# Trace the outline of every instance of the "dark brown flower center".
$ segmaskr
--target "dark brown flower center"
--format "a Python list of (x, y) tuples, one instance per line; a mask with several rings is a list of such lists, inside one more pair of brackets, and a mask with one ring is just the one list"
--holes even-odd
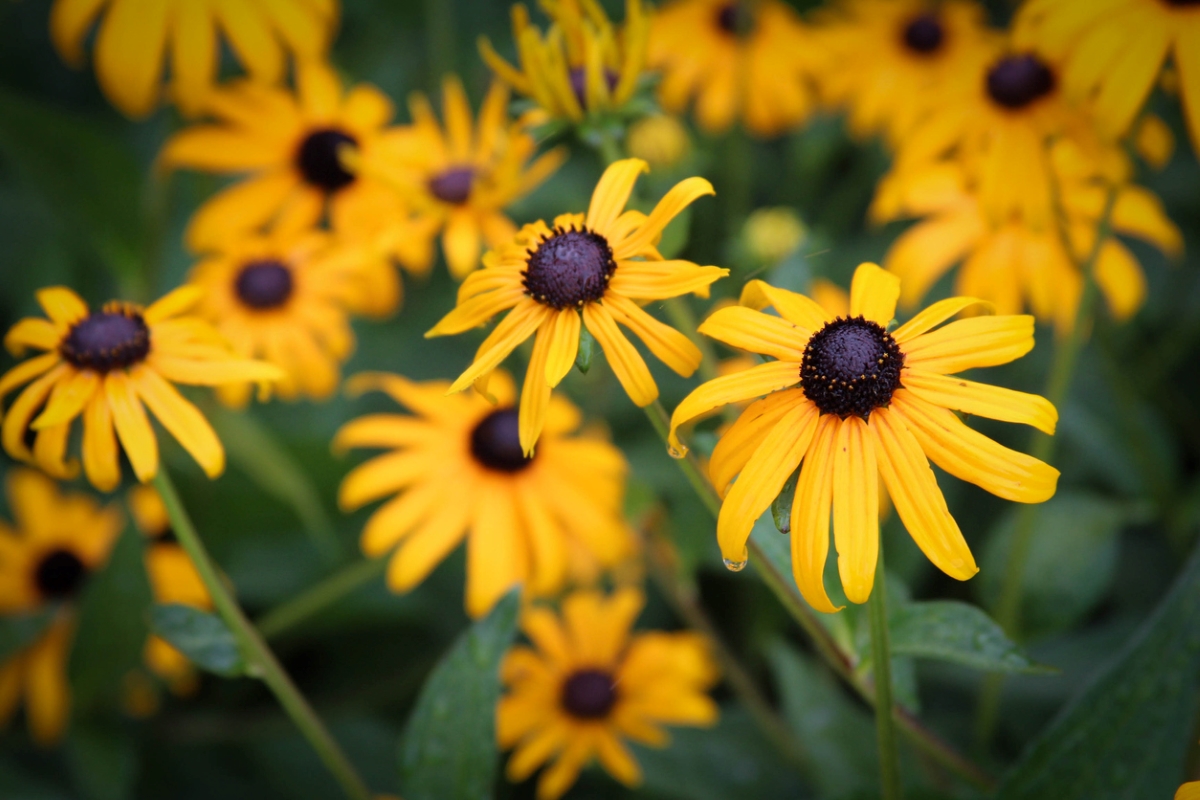
[(742, 2), (733, 2), (722, 5), (717, 11), (716, 22), (719, 29), (730, 36), (744, 36), (752, 30), (754, 22), (752, 11)]
[(39, 562), (34, 575), (35, 584), (40, 594), (47, 600), (61, 600), (74, 596), (81, 587), (87, 575), (88, 570), (81, 560), (74, 553), (64, 549), (58, 549), (48, 554)]
[(921, 14), (910, 20), (903, 30), (903, 41), (910, 50), (921, 55), (929, 55), (935, 53), (942, 45), (944, 38), (944, 31), (938, 14), (932, 11)]
[(529, 257), (527, 270), (522, 274), (525, 290), (531, 296), (544, 304), (560, 310), (601, 299), (616, 268), (611, 247), (603, 236), (586, 229), (564, 229), (556, 227), (549, 236), (545, 237)]
[(296, 165), (307, 183), (330, 193), (339, 190), (354, 181), (355, 175), (345, 169), (340, 157), (340, 151), (343, 146), (357, 147), (358, 143), (355, 138), (340, 130), (331, 128), (318, 130), (311, 133), (303, 140), (296, 154)]
[(476, 425), (471, 434), (470, 444), (472, 456), (484, 467), (500, 472), (511, 473), (519, 472), (529, 466), (534, 458), (525, 456), (519, 438), (519, 414), (516, 408), (507, 408), (494, 411), (486, 416)]
[(994, 64), (987, 73), (986, 85), (989, 96), (998, 104), (1008, 109), (1017, 110), (1025, 107), (1054, 90), (1056, 83), (1054, 74), (1046, 64), (1032, 54), (1006, 56)]
[(1200, 0), (1164, 0), (1168, 6), (1181, 7), (1191, 7), (1200, 6)]
[(561, 702), (563, 709), (576, 718), (587, 720), (602, 719), (608, 715), (617, 700), (617, 694), (612, 675), (601, 670), (585, 669), (576, 672), (569, 676), (562, 688)]
[(60, 355), (78, 369), (89, 369), (104, 373), (114, 369), (127, 368), (145, 359), (150, 349), (150, 332), (142, 316), (133, 306), (120, 303), (109, 303), (100, 311), (94, 312), (74, 325), (60, 344)]
[(471, 167), (452, 167), (440, 173), (429, 180), (427, 185), (430, 192), (438, 199), (446, 203), (458, 205), (465, 203), (469, 199), (475, 176), (475, 169)]
[[(588, 106), (587, 99), (587, 80), (585, 68), (577, 67), (569, 70), (569, 79), (574, 96), (582, 108), (586, 110)], [(605, 68), (604, 75), (606, 84), (610, 93), (614, 90), (619, 81), (619, 75), (611, 70)]]
[(867, 419), (872, 410), (889, 405), (894, 392), (901, 387), (900, 377), (905, 357), (893, 337), (881, 325), (858, 316), (851, 318), (840, 318), (828, 323), (811, 337), (805, 349), (801, 366), (801, 385), (807, 397), (825, 414), (836, 414), (843, 419), (853, 415)]
[(267, 259), (249, 262), (240, 269), (235, 280), (235, 291), (240, 301), (245, 305), (256, 310), (276, 309), (285, 304), (294, 291), (294, 282), (291, 269), (280, 261)]

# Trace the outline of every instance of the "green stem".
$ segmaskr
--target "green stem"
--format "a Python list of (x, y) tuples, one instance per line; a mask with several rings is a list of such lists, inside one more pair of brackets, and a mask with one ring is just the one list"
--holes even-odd
[(700, 379), (706, 382), (717, 377), (716, 365), (717, 357), (710, 340), (697, 332), (699, 325), (697, 318), (687, 297), (681, 296), (668, 299), (663, 303), (667, 316), (673, 326), (685, 334), (701, 350), (702, 360), (697, 372)]
[(371, 793), (348, 759), (237, 603), (204, 546), (164, 466), (160, 466), (153, 482), (164, 503), (175, 534), (194, 564), (213, 601), (215, 608), (237, 639), (247, 664), (248, 673), (263, 680), (351, 800), (371, 800)]
[[(817, 613), (802, 600), (795, 588), (793, 577), (777, 569), (752, 537), (748, 543), (749, 552), (756, 569), (790, 615), (804, 629), (816, 651), (831, 669), (869, 704), (875, 704), (875, 689), (855, 673), (853, 657), (844, 650), (818, 618)], [(970, 784), (985, 791), (994, 789), (994, 780), (978, 766), (965, 758), (899, 706), (894, 706), (893, 713), (896, 722), (914, 747)], [(699, 498), (716, 520), (722, 503), (714, 488), (704, 475), (693, 452), (689, 449), (683, 457), (675, 459)], [(658, 400), (645, 408), (647, 416), (664, 443), (668, 443), (669, 417)]]
[(875, 694), (875, 715), (883, 800), (900, 800), (902, 793), (899, 770), (899, 759), (894, 728), (890, 648), (886, 599), (886, 582), (883, 549), (881, 544), (875, 574), (875, 583), (868, 602), (872, 651), (872, 660)]
[(613, 133), (609, 130), (605, 129), (599, 138), (598, 151), (603, 163), (607, 166), (625, 157), (621, 144)]
[[(1079, 263), (1083, 284), (1073, 325), (1066, 337), (1058, 342), (1044, 394), (1056, 409), (1061, 409), (1070, 387), (1078, 359), (1090, 331), (1095, 305), (1099, 295), (1099, 287), (1095, 277), (1095, 265), (1104, 243), (1111, 235), (1111, 218), (1117, 195), (1117, 186), (1110, 186), (1097, 227), (1095, 239), (1085, 258)], [(1020, 640), (1021, 620), (1020, 616), (1024, 573), (1032, 547), (1039, 506), (1030, 504), (1022, 506), (1018, 512), (994, 617), (1011, 639)], [(997, 722), (1003, 681), (1002, 674), (990, 674), (984, 681), (976, 717), (977, 744), (984, 749), (992, 737)], [(1051, 436), (1035, 431), (1030, 449), (1030, 456), (1047, 463), (1053, 459), (1057, 440)]]
[(355, 590), (381, 576), (386, 571), (387, 558), (380, 558), (355, 562), (334, 573), (315, 585), (263, 615), (258, 621), (257, 626), (262, 636), (269, 640), (277, 639), (326, 608), (336, 603)]

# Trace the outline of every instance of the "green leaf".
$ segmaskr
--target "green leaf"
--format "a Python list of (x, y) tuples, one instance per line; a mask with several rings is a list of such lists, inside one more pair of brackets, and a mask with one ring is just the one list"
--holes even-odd
[(952, 662), (984, 671), (1014, 673), (1047, 673), (1055, 670), (1034, 663), (1018, 646), (1008, 639), (998, 624), (979, 608), (957, 601), (911, 602), (898, 608), (890, 616), (890, 641), (893, 654)]
[(575, 364), (580, 373), (587, 374), (590, 368), (596, 347), (595, 339), (585, 327), (581, 325), (580, 332), (579, 342)]
[(771, 513), (776, 529), (782, 534), (790, 534), (790, 520), (797, 482), (799, 475), (798, 467), (787, 480), (782, 489), (771, 505)]
[(1124, 649), (1033, 742), (1003, 780), (998, 800), (1128, 800), (1134, 798), (1169, 798), (1184, 779), (1186, 753), (1194, 743), (1194, 716), (1200, 691), (1200, 549), (1195, 551), (1167, 596)]
[(786, 720), (802, 746), (811, 777), (821, 798), (866, 797), (877, 791), (878, 762), (875, 748), (862, 743), (873, 741), (874, 727), (871, 716), (844, 693), (830, 672), (782, 642), (778, 642), (769, 649), (769, 658)]
[(36, 611), (0, 617), (0, 663), (2, 663), (34, 642), (50, 624), (58, 610), (55, 606)]
[[(746, 712), (738, 707), (727, 705), (722, 707), (718, 722), (714, 727), (703, 729), (683, 727), (671, 729), (669, 745), (661, 749), (632, 744), (632, 749), (644, 772), (643, 790), (636, 797), (682, 800), (729, 800), (733, 798), (790, 798), (804, 796), (801, 782), (768, 742)], [(608, 791), (594, 796), (615, 797), (615, 784), (607, 783)]]
[(234, 677), (245, 674), (246, 666), (243, 655), (233, 634), (219, 617), (191, 606), (179, 604), (160, 604), (153, 607), (151, 614), (151, 626), (154, 632), (182, 653), (199, 668), (226, 677)]
[(516, 634), (520, 601), (520, 589), (513, 589), (485, 618), (474, 623), (443, 658), (423, 687), (401, 743), (399, 753), (402, 795), (408, 800), (480, 800), (491, 797), (497, 762), (495, 738), (495, 707), (500, 695), (499, 665)]
[(143, 536), (129, 524), (115, 543), (106, 567), (90, 579), (81, 599), (79, 623), (71, 658), (70, 671), (75, 706), (82, 711), (99, 704), (114, 706), (120, 701), (124, 678), (129, 671), (140, 664), (147, 634), (146, 611), (153, 602), (143, 560)]
[[(1103, 598), (1111, 585), (1117, 564), (1117, 537), (1127, 517), (1127, 508), (1103, 498), (1079, 492), (1064, 492), (1038, 507), (1030, 552), (1023, 575), (1022, 629), (1030, 639), (1067, 629), (1083, 619)], [(985, 606), (994, 607), (1007, 562), (1018, 509), (1008, 516), (988, 542), (981, 558), (981, 591)]]

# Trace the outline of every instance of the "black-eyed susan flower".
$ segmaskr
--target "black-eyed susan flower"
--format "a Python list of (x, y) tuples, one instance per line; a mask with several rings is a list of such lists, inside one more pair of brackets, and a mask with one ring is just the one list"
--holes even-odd
[[(316, 230), (293, 232), (277, 229), (269, 234), (249, 234), (228, 240), (194, 267), (188, 281), (204, 292), (195, 312), (212, 323), (239, 357), (261, 359), (279, 367), (285, 375), (272, 387), (284, 400), (304, 396), (320, 400), (330, 397), (340, 382), (340, 365), (353, 350), (354, 337), (347, 318), (347, 307), (363, 290), (359, 272), (344, 263), (333, 269), (321, 259), (331, 248), (330, 235)], [(229, 405), (240, 406), (247, 402), (253, 386), (249, 383), (223, 385), (217, 393)], [(394, 268), (382, 263), (381, 273), (391, 276), (390, 289), (393, 307), (399, 290)]]
[(625, 0), (625, 23), (619, 30), (610, 21), (600, 5), (592, 0), (541, 0), (540, 5), (553, 22), (544, 35), (531, 25), (527, 8), (519, 3), (512, 7), (513, 33), (519, 59), (519, 68), (513, 66), (498, 55), (486, 37), (481, 37), (479, 45), (482, 57), (498, 78), (517, 92), (535, 101), (541, 109), (552, 117), (578, 122), (591, 115), (621, 110), (634, 94), (645, 67), (649, 20), (640, 0)]
[[(205, 610), (212, 609), (212, 600), (191, 559), (176, 540), (164, 505), (156, 490), (148, 486), (137, 486), (129, 492), (129, 507), (138, 530), (146, 537), (147, 543), (144, 553), (145, 567), (155, 602), (162, 604), (182, 604)], [(146, 642), (143, 657), (146, 666), (178, 694), (187, 694), (196, 688), (196, 670), (186, 656), (160, 637), (152, 636)]]
[[(835, 317), (807, 297), (752, 280), (743, 293), (742, 306), (719, 310), (702, 324), (699, 331), (725, 343), (773, 358), (757, 367), (703, 384), (680, 403), (671, 419), (670, 445), (682, 451), (676, 428), (713, 408), (765, 394), (745, 410), (713, 451), (709, 473), (723, 501), (718, 520), (718, 541), (724, 560), (735, 568), (746, 563), (749, 531), (799, 466), (791, 520), (792, 563), (798, 587), (814, 609), (833, 613), (822, 579), (829, 543), (830, 512), (842, 586), (849, 601), (865, 603), (873, 586), (879, 543), (879, 477), (912, 538), (937, 567), (956, 579), (967, 580), (979, 570), (936, 482), (929, 459), (947, 472), (1013, 502), (1037, 503), (1054, 494), (1058, 471), (1026, 455), (1008, 449), (967, 427), (953, 411), (1033, 426), (1049, 434), (1056, 428), (1057, 410), (1044, 398), (951, 376), (964, 370), (1007, 363), (1027, 353), (1034, 346), (1032, 316), (978, 316), (935, 327), (981, 301), (961, 296), (936, 303), (890, 332), (901, 281), (871, 263), (857, 269), (850, 292), (850, 317)], [(758, 311), (770, 304), (779, 314), (778, 318)]]
[(23, 700), (31, 737), (41, 745), (51, 745), (60, 739), (70, 718), (71, 696), (66, 670), (77, 619), (72, 605), (92, 573), (102, 568), (123, 524), (121, 513), (113, 506), (103, 508), (91, 497), (77, 493), (63, 494), (52, 480), (31, 469), (15, 468), (6, 475), (6, 491), (15, 527), (0, 523), (0, 614), (30, 613), (56, 606), (51, 623), (36, 641), (0, 665), (0, 724), (6, 724)]
[(712, 134), (727, 130), (738, 117), (749, 131), (760, 136), (775, 136), (802, 123), (814, 108), (812, 35), (789, 6), (778, 0), (743, 1), (715, 0), (673, 0), (654, 15), (650, 34), (649, 65), (663, 73), (658, 95), (663, 107), (673, 113), (682, 112), (695, 97), (694, 113), (701, 128)]
[(1102, 131), (1111, 138), (1127, 133), (1150, 93), (1169, 55), (1173, 60), (1178, 74), (1180, 94), (1194, 149), (1200, 153), (1200, 9), (1186, 0), (1120, 0), (1098, 4), (1089, 0), (1032, 0), (1023, 5), (1015, 23), (1015, 36), (1023, 46), (1037, 48), (1062, 66), (1064, 90), (1070, 95), (1087, 103)]
[(707, 693), (719, 675), (705, 639), (694, 633), (630, 632), (645, 602), (641, 591), (627, 587), (610, 596), (590, 591), (573, 593), (563, 601), (561, 618), (543, 606), (526, 609), (520, 626), (535, 647), (514, 646), (501, 666), (501, 679), (507, 690), (497, 709), (497, 738), (501, 749), (513, 749), (506, 771), (510, 781), (522, 781), (549, 760), (537, 783), (538, 800), (556, 800), (570, 788), (583, 768), (596, 759), (615, 778), (630, 788), (641, 782), (640, 766), (624, 744), (625, 738), (654, 747), (665, 747), (669, 736), (663, 725), (710, 726), (717, 720), (718, 708)]
[[(1041, 321), (1055, 325), (1060, 334), (1072, 330), (1084, 282), (1078, 261), (1091, 251), (1108, 189), (1088, 175), (1072, 175), (1066, 163), (1077, 161), (1069, 156), (1070, 142), (1064, 139), (1053, 147), (1051, 158), (1064, 166), (1053, 170), (1062, 224), (1048, 229), (1031, 226), (1019, 216), (996, 224), (989, 220), (976, 197), (966, 190), (955, 166), (936, 167), (923, 176), (907, 180), (909, 197), (899, 202), (905, 207), (893, 216), (921, 214), (922, 220), (899, 236), (889, 250), (883, 265), (902, 279), (901, 307), (912, 308), (946, 272), (959, 263), (954, 285), (956, 293), (986, 300), (998, 314), (1017, 314), (1028, 308)], [(1117, 191), (1109, 222), (1114, 232), (1148, 241), (1173, 258), (1181, 255), (1183, 238), (1152, 191), (1125, 183)], [(1127, 319), (1139, 310), (1146, 296), (1146, 278), (1135, 253), (1113, 235), (1102, 243), (1092, 272), (1115, 320)]]
[(546, 434), (535, 456), (527, 456), (519, 445), (513, 383), (506, 373), (496, 373), (491, 387), (497, 406), (474, 394), (447, 397), (448, 382), (413, 383), (397, 375), (370, 373), (352, 377), (346, 384), (352, 394), (378, 388), (414, 413), (369, 415), (346, 424), (335, 437), (334, 448), (367, 447), (392, 449), (354, 469), (342, 483), (338, 500), (343, 510), (352, 510), (390, 494), (398, 494), (371, 515), (361, 537), (362, 552), (373, 558), (393, 552), (386, 577), (391, 590), (404, 593), (420, 583), (465, 537), (467, 541), (466, 609), (473, 618), (485, 614), (510, 586), (523, 582), (534, 594), (545, 595), (560, 589), (568, 577), (573, 548), (581, 547), (604, 566), (614, 565), (630, 550), (630, 535), (620, 517), (627, 466), (618, 450), (601, 438), (570, 435), (581, 423), (580, 411), (559, 396), (551, 399), (546, 408)]
[(373, 158), (377, 142), (394, 115), (393, 103), (374, 86), (358, 84), (346, 91), (329, 65), (309, 62), (296, 68), (296, 92), (242, 81), (212, 92), (203, 108), (216, 121), (191, 126), (169, 139), (159, 158), (166, 168), (185, 168), (221, 174), (246, 174), (248, 178), (218, 193), (198, 210), (187, 229), (187, 244), (198, 252), (219, 246), (224, 239), (274, 224), (293, 229), (311, 226), (329, 215), (336, 226), (342, 216), (370, 218), (381, 211), (376, 199), (391, 190), (377, 182), (365, 167)]
[(973, 49), (980, 47), (984, 32), (981, 6), (970, 0), (935, 2), (928, 0), (851, 0), (831, 5), (817, 30), (821, 62), (819, 86), (826, 102), (847, 109), (849, 130), (861, 137), (883, 133), (891, 142), (902, 140), (905, 133), (926, 114), (939, 95), (933, 89), (970, 63)]
[(710, 182), (694, 176), (672, 187), (648, 216), (635, 210), (623, 210), (638, 177), (648, 166), (639, 159), (627, 159), (610, 164), (595, 188), (587, 214), (564, 214), (555, 218), (553, 228), (540, 221), (524, 226), (511, 242), (485, 255), (484, 268), (468, 277), (459, 290), (457, 307), (443, 318), (426, 336), (458, 334), (480, 325), (504, 310), (510, 311), (479, 347), (474, 363), (454, 382), (450, 391), (460, 391), (486, 378), (521, 342), (537, 334), (521, 397), (520, 438), (524, 452), (531, 453), (543, 426), (552, 388), (566, 376), (575, 361), (582, 323), (604, 350), (617, 379), (637, 406), (646, 406), (656, 399), (659, 391), (642, 357), (618, 328), (618, 322), (633, 331), (659, 359), (684, 377), (691, 376), (701, 361), (701, 352), (685, 335), (648, 315), (636, 302), (676, 297), (706, 287), (729, 272), (725, 268), (703, 267), (681, 260), (663, 260), (655, 247), (666, 225), (696, 198), (713, 192)]
[(301, 61), (316, 59), (325, 54), (338, 18), (338, 0), (293, 0), (265, 3), (231, 3), (220, 0), (56, 0), (50, 12), (51, 38), (65, 61), (76, 67), (84, 62), (83, 44), (96, 21), (95, 68), (99, 85), (111, 102), (127, 115), (140, 118), (152, 112), (163, 94), (164, 72), (171, 80), (165, 94), (187, 114), (197, 114), (216, 80), (222, 46), (226, 46), (257, 83), (276, 83), (285, 77), (289, 54)]
[[(511, 239), (517, 229), (502, 210), (538, 186), (565, 162), (566, 149), (556, 148), (529, 162), (538, 147), (532, 137), (510, 122), (507, 113), (508, 91), (501, 83), (493, 84), (484, 102), (476, 124), (472, 126), (472, 112), (460, 79), (452, 74), (443, 80), (444, 131), (425, 96), (414, 92), (409, 103), (414, 123), (390, 132), (381, 148), (382, 155), (372, 168), (400, 193), (402, 201), (423, 220), (427, 236), (442, 232), (443, 252), (452, 275), (459, 281), (478, 266), (482, 246), (495, 247)], [(402, 236), (393, 236), (394, 242), (403, 243)]]
[(224, 471), (224, 448), (204, 416), (172, 384), (215, 386), (231, 383), (275, 381), (283, 375), (276, 366), (235, 357), (215, 329), (188, 312), (201, 298), (197, 287), (178, 288), (146, 308), (116, 300), (93, 312), (70, 288), (54, 287), (40, 290), (36, 297), (49, 319), (23, 318), (5, 336), (6, 348), (17, 357), (30, 348), (45, 352), (21, 363), (0, 377), (0, 400), (20, 386), (28, 384), (3, 415), (0, 438), (8, 455), (37, 465), (54, 477), (72, 477), (78, 470), (77, 461), (65, 457), (72, 421), (83, 415), (82, 460), (88, 479), (98, 488), (109, 492), (120, 483), (118, 439), (139, 480), (146, 483), (157, 474), (159, 459), (157, 440), (146, 412), (147, 408), (212, 478)]

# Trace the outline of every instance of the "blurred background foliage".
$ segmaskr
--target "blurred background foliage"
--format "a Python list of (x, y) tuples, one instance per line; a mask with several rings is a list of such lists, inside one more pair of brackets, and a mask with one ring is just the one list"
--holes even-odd
[[(1131, 243), (1150, 280), (1149, 302), (1127, 325), (1098, 317), (1060, 419), (1060, 494), (1043, 508), (1025, 578), (1026, 650), (1056, 672), (1013, 676), (1005, 684), (996, 746), (973, 757), (997, 777), (1025, 754), (1021, 775), (1004, 783), (1004, 797), (1102, 797), (1052, 782), (1075, 758), (1096, 774), (1094, 787), (1120, 785), (1123, 797), (1165, 797), (1198, 762), (1195, 685), (1200, 664), (1197, 567), (1184, 567), (1200, 521), (1200, 192), (1200, 166), (1187, 146), (1178, 104), (1157, 99), (1151, 108), (1166, 119), (1181, 145), (1166, 168), (1141, 175), (1185, 234), (1188, 256), (1174, 265), (1151, 247)], [(121, 117), (98, 93), (92, 72), (66, 68), (49, 44), (45, 0), (0, 2), (0, 329), (34, 312), (34, 290), (53, 284), (71, 285), (93, 304), (114, 296), (147, 301), (180, 284), (191, 262), (180, 241), (188, 217), (221, 183), (209, 176), (157, 172), (155, 154), (180, 121), (169, 107), (138, 124)], [(710, 518), (602, 360), (586, 375), (572, 373), (562, 388), (595, 420), (603, 420), (632, 464), (630, 507), (635, 516), (659, 499), (684, 564), (697, 570), (700, 596), (726, 638), (782, 713), (805, 752), (799, 771), (777, 754), (723, 687), (721, 721), (714, 730), (677, 730), (669, 750), (637, 752), (647, 779), (632, 796), (649, 798), (872, 797), (876, 791), (875, 743), (868, 708), (821, 664), (771, 592), (749, 572), (733, 575), (721, 567)], [(120, 800), (127, 798), (330, 798), (339, 792), (262, 685), (205, 676), (196, 695), (181, 700), (163, 692), (158, 714), (137, 720), (122, 712), (123, 676), (138, 663), (148, 604), (137, 534), (129, 530), (103, 577), (89, 586), (72, 666), (77, 708), (67, 743), (55, 752), (36, 749), (17, 725), (0, 734), (0, 798)], [(164, 455), (206, 540), (251, 615), (260, 615), (354, 558), (365, 513), (338, 515), (335, 488), (355, 459), (333, 457), (328, 442), (345, 419), (387, 406), (381, 399), (255, 405), (251, 424), (206, 405), (230, 450), (230, 470), (212, 483), (165, 437)], [(871, 228), (864, 213), (888, 161), (881, 147), (851, 142), (838, 118), (820, 117), (796, 133), (767, 141), (693, 134), (692, 155), (671, 173), (649, 175), (641, 192), (654, 199), (683, 174), (705, 174), (719, 192), (687, 215), (686, 259), (733, 269), (713, 298), (734, 297), (758, 266), (741, 234), (747, 212), (763, 206), (791, 206), (808, 226), (801, 247), (764, 277), (785, 288), (805, 289), (815, 276), (846, 286), (857, 263), (880, 260), (904, 224)], [(373, 788), (397, 787), (397, 746), (426, 677), (468, 624), (462, 609), (463, 556), (459, 551), (414, 592), (396, 598), (377, 580), (271, 643)], [(508, 5), (490, 0), (346, 0), (332, 62), (349, 77), (377, 84), (401, 107), (410, 90), (437, 91), (442, 72), (458, 71), (477, 103), (491, 79), (474, 48), (481, 33), (511, 56)], [(940, 475), (947, 499), (983, 569), (964, 585), (943, 576), (921, 556), (893, 514), (884, 529), (889, 571), (914, 599), (956, 599), (987, 606), (998, 590), (1015, 508), (981, 490)], [(357, 349), (343, 371), (387, 370), (418, 379), (449, 378), (468, 363), (483, 334), (427, 340), (421, 337), (452, 305), (455, 286), (442, 268), (425, 281), (406, 279), (404, 307), (389, 321), (356, 321)], [(897, 659), (898, 696), (945, 738), (968, 750), (981, 672), (945, 661)], [(510, 211), (518, 223), (584, 207), (603, 164), (580, 145), (565, 168)], [(1054, 334), (1040, 328), (1034, 353), (989, 375), (992, 383), (1037, 392), (1047, 371)], [(903, 758), (913, 797), (973, 796), (907, 747)], [(573, 790), (572, 797), (609, 797), (624, 789), (594, 769)], [(691, 385), (650, 360), (668, 409)], [(666, 602), (652, 591), (642, 625), (681, 627)], [(980, 419), (978, 429), (1017, 450), (1027, 446), (1024, 432)], [(830, 625), (862, 633), (866, 611), (852, 608)], [(496, 797), (532, 797), (532, 785), (508, 786), (497, 771)], [(993, 2), (992, 21), (1003, 24), (1012, 8)], [(1118, 671), (1087, 688), (1116, 659)], [(944, 279), (931, 299), (949, 294)]]

